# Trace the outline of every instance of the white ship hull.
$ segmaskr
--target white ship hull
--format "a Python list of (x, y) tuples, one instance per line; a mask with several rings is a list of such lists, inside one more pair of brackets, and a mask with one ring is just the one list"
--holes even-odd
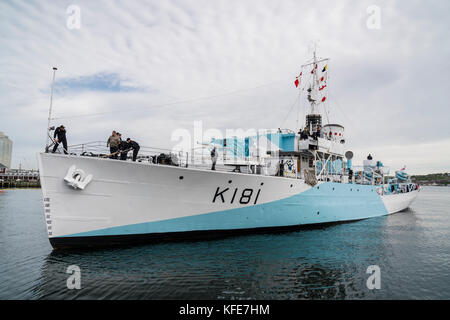
[[(401, 194), (381, 196), (377, 193), (376, 186), (322, 182), (312, 188), (300, 179), (204, 170), (86, 157), (39, 153), (38, 157), (46, 220), (49, 238), (54, 247), (89, 246), (140, 241), (147, 239), (163, 239), (175, 237), (187, 238), (196, 234), (214, 234), (224, 232), (286, 227), (357, 220), (384, 215), (400, 211), (408, 207), (415, 198), (419, 190)], [(69, 185), (64, 179), (72, 165), (92, 176), (92, 180), (82, 189), (77, 189)]]

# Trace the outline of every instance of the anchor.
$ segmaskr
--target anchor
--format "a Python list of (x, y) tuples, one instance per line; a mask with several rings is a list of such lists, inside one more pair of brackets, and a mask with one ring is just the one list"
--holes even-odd
[(72, 165), (68, 170), (68, 171), (64, 179), (67, 183), (67, 184), (75, 189), (79, 189), (83, 190), (87, 185), (92, 180), (93, 176), (92, 174), (86, 175), (86, 173), (81, 169), (77, 169), (75, 165)]

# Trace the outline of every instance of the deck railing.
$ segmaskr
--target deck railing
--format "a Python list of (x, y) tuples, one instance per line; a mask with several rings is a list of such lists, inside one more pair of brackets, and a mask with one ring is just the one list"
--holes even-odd
[[(201, 146), (193, 149), (189, 152), (171, 150), (163, 148), (140, 146), (139, 152), (137, 158), (138, 162), (158, 164), (165, 164), (202, 169), (211, 169), (212, 165), (211, 150), (211, 146)], [(264, 173), (256, 167), (263, 165), (263, 163), (257, 156), (241, 157), (231, 155), (232, 148), (220, 147), (218, 151), (216, 166), (216, 171), (235, 171), (243, 173), (258, 174)], [(105, 141), (94, 141), (92, 142), (77, 144), (68, 146), (68, 153), (73, 155), (106, 158), (111, 157), (110, 150)], [(57, 150), (58, 153), (63, 153), (62, 145), (61, 144)], [(127, 160), (131, 159), (133, 153), (128, 151)]]
[[(137, 161), (147, 163), (169, 164), (179, 166), (188, 166), (188, 152), (177, 152), (167, 149), (154, 147), (140, 146), (137, 158)], [(112, 156), (109, 148), (104, 141), (95, 141), (91, 142), (73, 145), (68, 146), (68, 153), (72, 155), (106, 158), (111, 158)], [(127, 159), (132, 159), (132, 150), (128, 150), (127, 155)], [(58, 149), (59, 154), (63, 152), (61, 145)], [(117, 154), (120, 158), (120, 153)]]
[[(211, 146), (202, 146), (192, 149), (191, 152), (178, 151), (162, 148), (141, 146), (138, 154), (137, 161), (142, 163), (171, 165), (209, 170), (212, 166), (211, 151)], [(272, 159), (251, 155), (247, 157), (243, 157), (231, 156), (226, 147), (218, 148), (218, 155), (216, 165), (216, 171), (231, 171), (252, 174), (270, 175), (266, 172), (266, 163)], [(329, 172), (322, 170), (320, 174), (308, 180), (314, 180), (314, 184), (318, 181), (332, 181), (345, 183), (368, 184), (376, 185), (384, 183), (383, 175), (375, 171), (373, 168), (361, 166), (352, 166), (353, 176), (349, 177), (347, 169), (343, 167), (341, 172)], [(68, 152), (72, 155), (107, 158), (111, 156), (109, 148), (104, 141), (95, 141), (91, 142), (68, 146)], [(298, 175), (292, 176), (283, 176), (286, 178), (299, 178), (304, 179), (308, 177), (299, 173)], [(128, 151), (127, 160), (131, 159), (133, 153)], [(315, 169), (311, 169), (310, 175), (314, 175)], [(62, 146), (60, 146), (57, 152), (62, 153)], [(372, 177), (365, 175), (368, 171)]]

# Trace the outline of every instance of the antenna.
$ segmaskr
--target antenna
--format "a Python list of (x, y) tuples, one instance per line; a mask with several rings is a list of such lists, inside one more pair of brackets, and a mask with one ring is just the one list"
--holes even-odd
[(52, 107), (53, 91), (54, 89), (55, 75), (57, 68), (55, 67), (53, 67), (53, 76), (51, 92), (50, 105), (49, 110), (48, 123), (46, 133), (46, 145), (45, 152), (48, 153), (49, 145), (49, 134), (51, 117)]

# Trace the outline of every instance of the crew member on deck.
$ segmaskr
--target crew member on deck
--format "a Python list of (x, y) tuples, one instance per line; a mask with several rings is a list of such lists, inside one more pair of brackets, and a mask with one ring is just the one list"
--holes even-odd
[(305, 126), (305, 127), (301, 133), (301, 140), (307, 140), (309, 135), (308, 129), (309, 128)]
[(370, 153), (367, 158), (367, 160), (372, 160), (373, 159)]
[(67, 154), (68, 154), (67, 150), (67, 146), (66, 131), (64, 126), (62, 125), (56, 129), (54, 133), (54, 139), (55, 145), (53, 149), (52, 153), (55, 153), (60, 143), (64, 144), (63, 145), (64, 153)]
[(215, 169), (217, 158), (218, 157), (216, 148), (215, 146), (211, 152), (212, 167), (211, 170), (215, 170)]
[(120, 140), (118, 148), (119, 148), (120, 154), (120, 160), (125, 160), (127, 159), (127, 155), (129, 150), (129, 147), (127, 142), (122, 140), (121, 138), (121, 134), (119, 133), (116, 134), (118, 135)]
[(138, 143), (134, 141), (129, 138), (127, 138), (127, 141), (128, 147), (133, 149), (133, 156), (132, 161), (136, 162), (137, 155), (140, 148), (139, 144)]
[(318, 124), (317, 129), (315, 133), (315, 137), (316, 141), (320, 136), (321, 134), (321, 126), (319, 125)]
[(107, 146), (111, 147), (110, 148), (110, 158), (113, 159), (118, 159), (118, 155), (117, 153), (119, 149), (118, 147), (120, 142), (120, 139), (116, 132), (117, 131), (113, 131), (107, 142)]

